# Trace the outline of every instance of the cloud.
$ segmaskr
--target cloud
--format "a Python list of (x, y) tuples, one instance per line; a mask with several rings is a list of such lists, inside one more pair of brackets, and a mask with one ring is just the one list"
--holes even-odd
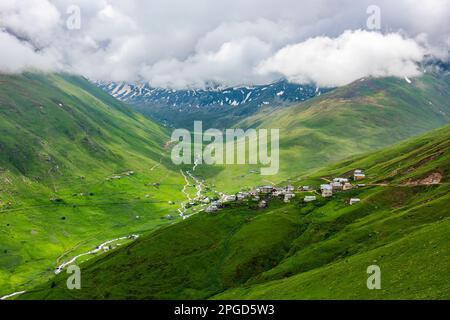
[[(415, 74), (415, 63), (426, 53), (448, 58), (450, 28), (448, 18), (450, 0), (430, 0), (425, 2), (417, 0), (363, 0), (356, 2), (352, 0), (324, 0), (310, 1), (288, 0), (219, 0), (215, 1), (149, 0), (1, 0), (0, 5), (0, 72), (20, 72), (29, 68), (45, 70), (64, 70), (86, 76), (94, 80), (133, 81), (148, 81), (151, 85), (165, 87), (201, 87), (213, 83), (227, 86), (268, 82), (284, 76), (294, 81), (314, 81), (321, 84), (342, 84), (357, 76)], [(374, 32), (357, 31), (366, 28), (367, 6), (377, 4), (381, 11), (381, 30)], [(67, 30), (66, 23), (68, 17), (67, 8), (75, 3), (81, 9), (81, 30)]]
[(13, 33), (17, 37), (25, 39), (38, 47), (47, 46), (51, 44), (51, 39), (59, 26), (60, 20), (60, 13), (54, 6), (47, 1), (23, 0), (2, 0), (0, 3), (0, 26), (5, 29)]
[(298, 44), (288, 46), (280, 50), (272, 57), (262, 62), (259, 67), (259, 73), (277, 73), (285, 77), (292, 82), (305, 83), (311, 82), (324, 87), (342, 86), (362, 77), (369, 76), (379, 77), (386, 76), (415, 76), (420, 74), (417, 64), (425, 57), (426, 50), (411, 39), (405, 39), (401, 35), (392, 33), (384, 35), (380, 33), (358, 30), (356, 31), (347, 31), (337, 38), (321, 37), (312, 38)]
[(61, 70), (57, 63), (56, 53), (49, 49), (44, 50), (40, 52), (36, 52), (32, 46), (26, 42), (22, 42), (15, 37), (5, 32), (0, 32), (0, 43), (8, 50), (0, 50), (0, 70), (4, 73), (12, 74), (29, 70), (37, 69), (41, 71), (56, 71)]
[(263, 82), (270, 79), (263, 75), (257, 76), (253, 70), (261, 59), (269, 55), (271, 51), (270, 44), (253, 37), (250, 37), (222, 43), (216, 50), (202, 50), (184, 60), (170, 59), (162, 60), (151, 66), (143, 68), (142, 76), (155, 86), (168, 86), (173, 88), (194, 87), (202, 87), (208, 84), (219, 84), (225, 86), (231, 86), (235, 84), (251, 83), (255, 82)]

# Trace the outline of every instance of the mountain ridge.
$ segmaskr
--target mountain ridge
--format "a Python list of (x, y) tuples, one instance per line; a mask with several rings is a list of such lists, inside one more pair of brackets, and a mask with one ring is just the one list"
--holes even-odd
[[(236, 125), (242, 128), (269, 129), (280, 128), (280, 169), (278, 174), (270, 177), (262, 177), (257, 174), (252, 174), (250, 170), (258, 170), (260, 166), (230, 166), (226, 167), (216, 166), (215, 170), (207, 166), (198, 166), (199, 174), (208, 179), (220, 188), (231, 191), (230, 186), (239, 182), (242, 186), (261, 185), (269, 180), (274, 184), (305, 172), (313, 171), (318, 168), (353, 155), (360, 154), (381, 148), (446, 124), (450, 123), (450, 74), (431, 73), (411, 79), (411, 83), (399, 78), (368, 78), (357, 81), (347, 86), (338, 88), (307, 101), (268, 112), (262, 111), (248, 117)], [(235, 187), (232, 191), (238, 191)]]
[[(298, 102), (305, 101), (330, 90), (325, 88), (321, 88), (311, 85), (299, 85), (283, 80), (264, 85), (244, 86), (217, 88), (189, 89), (154, 88), (146, 84), (139, 84), (104, 82), (95, 82), (98, 86), (116, 98), (130, 104), (139, 111), (164, 123), (171, 126), (184, 126), (189, 125), (191, 120), (201, 120), (205, 122), (205, 127), (212, 126), (223, 127), (224, 123), (231, 125), (235, 121), (255, 112), (260, 109), (281, 107)], [(219, 114), (220, 120), (215, 120), (208, 115), (211, 114)]]

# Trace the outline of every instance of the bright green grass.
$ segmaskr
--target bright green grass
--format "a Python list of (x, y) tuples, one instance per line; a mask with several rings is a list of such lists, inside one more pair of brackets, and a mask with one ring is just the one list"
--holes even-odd
[[(331, 94), (297, 106), (249, 120), (248, 124), (264, 128), (282, 127), (281, 173), (273, 178), (248, 172), (253, 168), (236, 166), (218, 167), (199, 166), (196, 175), (205, 178), (219, 190), (232, 190), (285, 180), (291, 177), (296, 184), (320, 185), (323, 177), (348, 174), (354, 168), (366, 169), (369, 182), (391, 182), (389, 187), (371, 186), (305, 205), (298, 198), (288, 205), (273, 201), (267, 210), (255, 210), (254, 203), (227, 209), (216, 215), (199, 214), (178, 224), (176, 220), (160, 219), (168, 214), (177, 216), (176, 210), (185, 197), (180, 191), (185, 183), (177, 167), (173, 166), (164, 147), (169, 135), (166, 130), (132, 111), (83, 79), (71, 76), (28, 74), (21, 76), (0, 76), (0, 84), (0, 250), (0, 294), (37, 288), (23, 298), (209, 298), (233, 289), (253, 294), (252, 288), (316, 270), (393, 244), (448, 218), (448, 184), (436, 186), (403, 186), (408, 182), (420, 180), (435, 172), (442, 174), (442, 181), (448, 183), (449, 127), (369, 155), (360, 156), (316, 172), (316, 168), (350, 155), (378, 148), (448, 122), (448, 82), (433, 76), (421, 77), (412, 86), (395, 79), (373, 79), (336, 90)], [(48, 282), (56, 265), (75, 255), (93, 249), (100, 242), (137, 232), (143, 237), (123, 248), (82, 263), (83, 290), (75, 292), (64, 291), (65, 273)], [(435, 284), (428, 275), (423, 283), (429, 283), (431, 297), (441, 297), (446, 291)], [(107, 182), (106, 178), (130, 170), (136, 171), (134, 175)], [(362, 197), (362, 203), (349, 208), (344, 202), (351, 196)], [(190, 186), (187, 191), (192, 197), (196, 190)], [(397, 293), (387, 297), (407, 297)], [(59, 198), (60, 202), (51, 202), (50, 198)], [(88, 196), (73, 196), (81, 192)]]
[[(0, 290), (0, 296), (22, 290), (27, 290), (51, 277), (56, 266), (76, 255), (90, 250), (107, 240), (135, 233), (142, 235), (162, 226), (177, 221), (177, 209), (182, 201), (186, 200), (181, 191), (184, 181), (177, 168), (172, 165), (164, 145), (169, 138), (165, 129), (136, 113), (82, 78), (63, 75), (26, 74), (19, 76), (0, 76)], [(136, 174), (117, 180), (106, 180), (111, 176), (123, 173), (132, 169)], [(175, 220), (160, 219), (170, 213)], [(61, 199), (59, 203), (51, 202), (52, 198)], [(169, 205), (167, 201), (175, 201), (175, 205)], [(159, 182), (159, 187), (151, 186)]]
[[(448, 274), (448, 258), (450, 254), (450, 247), (448, 243), (450, 239), (450, 220), (448, 220), (429, 225), (411, 234), (407, 237), (370, 251), (350, 257), (323, 267), (280, 280), (253, 286), (230, 290), (213, 298), (217, 299), (400, 299), (450, 299), (450, 285), (445, 279)], [(370, 265), (379, 265), (381, 272), (381, 290), (369, 290), (365, 284), (369, 275), (365, 272)]]
[[(319, 198), (315, 203), (302, 203), (302, 192), (289, 204), (271, 200), (267, 209), (257, 209), (252, 202), (234, 205), (216, 214), (199, 214), (181, 223), (162, 228), (117, 251), (82, 264), (82, 290), (68, 291), (65, 285), (67, 275), (63, 274), (20, 297), (26, 299), (196, 299), (214, 298), (239, 299), (266, 298), (277, 299), (284, 298), (307, 299), (311, 298), (416, 299), (426, 298), (441, 299), (449, 297), (448, 275), (449, 265), (449, 196), (448, 172), (442, 168), (449, 168), (448, 139), (450, 127), (447, 126), (404, 143), (346, 162), (345, 166), (335, 166), (321, 171), (341, 175), (357, 165), (370, 173), (369, 181), (378, 181), (377, 170), (401, 158), (409, 179), (420, 179), (429, 173), (438, 171), (443, 175), (440, 185), (405, 185), (401, 174), (388, 186), (370, 186), (336, 194), (330, 199)], [(382, 271), (382, 291), (371, 291), (366, 288), (367, 266), (378, 264)], [(418, 154), (407, 154), (412, 150), (416, 150), (420, 144), (420, 154), (431, 154), (437, 145), (441, 152), (425, 163)], [(360, 197), (361, 203), (351, 206), (345, 203), (351, 197)], [(319, 179), (321, 175), (312, 175), (311, 180)]]

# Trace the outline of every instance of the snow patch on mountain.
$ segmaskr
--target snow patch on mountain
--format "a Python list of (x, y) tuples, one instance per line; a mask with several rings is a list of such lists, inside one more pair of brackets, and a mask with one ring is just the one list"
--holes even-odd
[(146, 105), (154, 105), (172, 107), (182, 110), (193, 108), (197, 109), (214, 106), (227, 106), (235, 108), (246, 106), (281, 105), (290, 103), (301, 102), (319, 95), (323, 92), (328, 90), (309, 85), (302, 85), (291, 83), (284, 80), (266, 85), (244, 86), (240, 87), (200, 89), (190, 89), (180, 90), (157, 88), (152, 87), (147, 84), (116, 83), (112, 82), (101, 82), (95, 83), (101, 88), (113, 96), (122, 101), (141, 106)]

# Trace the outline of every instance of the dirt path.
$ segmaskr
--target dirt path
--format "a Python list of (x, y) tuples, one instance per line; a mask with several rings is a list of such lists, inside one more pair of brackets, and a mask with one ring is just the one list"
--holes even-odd
[(155, 164), (151, 169), (150, 167), (150, 171), (152, 171), (158, 167), (162, 164), (163, 157), (161, 157), (159, 163)]
[(15, 292), (11, 294), (6, 295), (2, 297), (0, 297), (0, 300), (6, 300), (15, 296), (20, 295), (26, 293), (26, 291), (18, 291), (20, 292)]
[(55, 270), (55, 274), (59, 274), (65, 267), (76, 262), (77, 259), (83, 256), (96, 254), (100, 252), (106, 248), (109, 244), (122, 240), (131, 239), (135, 240), (140, 236), (136, 235), (128, 235), (130, 236), (126, 236), (106, 241), (101, 244), (94, 249), (84, 253), (79, 254), (74, 257), (68, 261), (63, 263), (56, 268)]

